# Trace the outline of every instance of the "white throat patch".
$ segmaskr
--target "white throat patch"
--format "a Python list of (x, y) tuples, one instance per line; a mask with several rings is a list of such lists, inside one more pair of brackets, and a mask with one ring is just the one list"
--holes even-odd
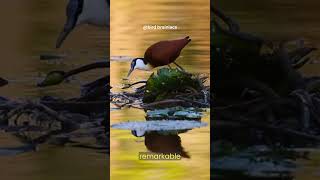
[(152, 69), (152, 68), (149, 64), (145, 64), (143, 60), (141, 59), (137, 59), (136, 62), (135, 69), (143, 70), (148, 71)]

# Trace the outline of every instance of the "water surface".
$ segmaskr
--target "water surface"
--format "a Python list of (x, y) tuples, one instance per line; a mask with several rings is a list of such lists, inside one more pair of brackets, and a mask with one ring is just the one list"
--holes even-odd
[[(123, 0), (121, 1), (112, 1), (111, 12), (111, 37), (110, 41), (111, 65), (111, 79), (112, 93), (120, 92), (124, 82), (128, 82), (123, 80), (126, 76), (130, 67), (130, 60), (135, 57), (143, 57), (145, 50), (152, 44), (159, 41), (181, 38), (186, 36), (190, 36), (192, 40), (183, 50), (180, 57), (175, 61), (180, 65), (184, 67), (188, 72), (205, 74), (209, 76), (210, 69), (210, 36), (209, 1), (177, 0), (179, 1), (162, 0), (146, 1), (148, 0), (127, 1)], [(138, 159), (138, 153), (148, 151), (145, 144), (145, 137), (138, 138), (132, 135), (130, 131), (126, 130), (119, 130), (111, 129), (110, 140), (111, 157), (110, 161), (111, 167), (111, 179), (118, 180), (124, 179), (151, 180), (161, 179), (190, 180), (197, 179), (205, 180), (209, 179), (210, 172), (210, 121), (209, 112), (206, 112), (201, 121), (208, 123), (209, 125), (205, 127), (191, 130), (185, 133), (179, 134), (182, 146), (186, 152), (190, 155), (190, 158), (182, 158), (182, 160), (168, 161), (146, 161)], [(111, 124), (133, 120), (145, 121), (145, 112), (138, 109), (127, 108), (120, 110), (115, 110), (111, 111)], [(179, 30), (143, 30), (143, 25), (176, 25)], [(147, 79), (152, 72), (138, 71), (132, 73), (129, 82)]]

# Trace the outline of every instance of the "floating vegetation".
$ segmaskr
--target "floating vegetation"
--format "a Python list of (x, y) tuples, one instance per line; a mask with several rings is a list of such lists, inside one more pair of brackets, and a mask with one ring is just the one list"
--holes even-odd
[(127, 89), (133, 87), (138, 87), (118, 93), (114, 93), (110, 92), (110, 100), (114, 107), (118, 107), (118, 109), (125, 107), (132, 107), (142, 109), (146, 112), (146, 121), (134, 121), (117, 123), (112, 125), (111, 128), (118, 129), (130, 130), (133, 136), (138, 137), (144, 137), (144, 143), (148, 151), (156, 153), (173, 153), (181, 155), (184, 158), (190, 158), (189, 153), (183, 148), (181, 139), (179, 135), (193, 129), (207, 126), (207, 123), (201, 122), (201, 119), (203, 115), (204, 109), (209, 107), (210, 97), (210, 87), (206, 83), (207, 77), (201, 75), (191, 74), (180, 69), (162, 68), (155, 73), (154, 73), (146, 80), (136, 82), (126, 85), (122, 89)]
[[(102, 152), (109, 153), (109, 145), (107, 141), (108, 134), (106, 126), (107, 124), (107, 116), (108, 112), (106, 111), (109, 88), (108, 83), (109, 76), (106, 76), (84, 85), (82, 88), (81, 96), (68, 99), (62, 99), (55, 97), (45, 96), (37, 100), (27, 100), (15, 101), (4, 98), (0, 98), (0, 129), (7, 133), (12, 134), (19, 138), (25, 145), (20, 147), (4, 148), (0, 149), (0, 154), (17, 154), (30, 151), (36, 151), (38, 145), (45, 143), (57, 145), (65, 145), (77, 147), (88, 148)], [(54, 71), (48, 74), (46, 78), (37, 85), (40, 87), (45, 87), (59, 84), (69, 76), (81, 73), (92, 69), (109, 67), (109, 62), (95, 62), (66, 72), (60, 71)]]
[(182, 106), (178, 106), (176, 107), (160, 109), (148, 110), (146, 114), (146, 119), (149, 120), (201, 120), (202, 116), (202, 109), (197, 109), (192, 107), (188, 108), (180, 107)]
[(146, 133), (151, 132), (155, 132), (155, 131), (162, 134), (176, 134), (181, 133), (186, 131), (184, 130), (189, 130), (202, 127), (207, 126), (207, 124), (202, 122), (197, 121), (183, 120), (153, 120), (149, 121), (136, 121), (124, 122), (116, 124), (111, 125), (111, 128), (118, 129), (120, 129), (131, 130), (134, 135), (138, 137), (144, 136)]
[(166, 99), (173, 98), (182, 93), (193, 92), (197, 93), (203, 89), (203, 82), (199, 78), (195, 76), (185, 72), (178, 69), (160, 68), (156, 74), (152, 74), (147, 81), (145, 90), (143, 98), (143, 102), (147, 103), (151, 103), (156, 101), (160, 101)]
[[(72, 113), (65, 111), (56, 111), (44, 105), (37, 102), (13, 102), (9, 101), (1, 104), (1, 129), (8, 133), (14, 134), (14, 135), (19, 137), (23, 142), (32, 146), (36, 146), (43, 143), (49, 143), (63, 145), (68, 143), (75, 144), (82, 142), (73, 139), (82, 139), (79, 137), (84, 137), (88, 138), (91, 137), (95, 140), (97, 144), (93, 143), (96, 146), (100, 146), (106, 148), (106, 141), (100, 141), (101, 137), (106, 136), (103, 114), (94, 116), (87, 116), (82, 114)], [(10, 148), (15, 151), (21, 151), (20, 149)]]
[(119, 107), (128, 106), (147, 109), (151, 109), (171, 107), (179, 106), (188, 107), (195, 107), (208, 108), (210, 100), (210, 87), (205, 85), (207, 77), (196, 75), (191, 74), (178, 69), (160, 68), (156, 74), (152, 74), (147, 81), (138, 81), (123, 88), (126, 89), (138, 84), (144, 84), (137, 88), (135, 92), (125, 92), (114, 94), (112, 92), (110, 97), (112, 102)]
[(162, 131), (179, 130), (183, 130), (197, 128), (202, 127), (208, 125), (205, 123), (197, 121), (179, 120), (160, 120), (158, 121), (137, 121), (125, 122), (117, 124), (112, 125), (111, 127), (117, 129), (137, 130), (150, 131)]
[(148, 110), (146, 114), (146, 121), (134, 121), (124, 122), (112, 125), (111, 127), (117, 129), (124, 129), (131, 130), (132, 134), (138, 137), (156, 133), (158, 136), (163, 135), (176, 135), (180, 133), (184, 133), (192, 129), (207, 126), (207, 123), (201, 122), (202, 114), (203, 110), (194, 108), (174, 107), (170, 108), (149, 110)]

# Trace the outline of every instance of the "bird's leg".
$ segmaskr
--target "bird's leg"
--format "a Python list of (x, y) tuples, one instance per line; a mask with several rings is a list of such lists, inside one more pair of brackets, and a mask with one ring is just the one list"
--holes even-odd
[(183, 69), (185, 68), (183, 68), (175, 62), (173, 62), (179, 69), (185, 72), (187, 72)]

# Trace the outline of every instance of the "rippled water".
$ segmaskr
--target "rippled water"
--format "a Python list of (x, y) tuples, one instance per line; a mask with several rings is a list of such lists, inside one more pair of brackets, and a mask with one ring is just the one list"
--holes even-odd
[[(189, 35), (192, 40), (183, 50), (180, 57), (176, 61), (188, 71), (194, 73), (203, 73), (209, 75), (210, 69), (210, 49), (209, 1), (177, 0), (179, 1), (162, 0), (146, 1), (148, 0), (127, 1), (123, 0), (121, 1), (112, 1), (111, 12), (110, 53), (111, 51), (111, 84), (113, 92), (119, 92), (126, 81), (123, 80), (126, 76), (130, 67), (130, 60), (135, 57), (143, 57), (145, 49), (152, 44), (161, 40), (177, 39)], [(163, 179), (173, 179), (177, 180), (196, 179), (209, 179), (210, 169), (210, 126), (192, 130), (185, 133), (179, 134), (183, 148), (191, 157), (175, 161), (148, 161), (138, 160), (138, 153), (148, 151), (145, 144), (146, 139), (143, 137), (138, 138), (132, 135), (130, 131), (126, 130), (119, 130), (111, 129), (110, 140), (111, 151), (110, 155), (111, 175), (111, 179), (115, 180), (128, 179), (146, 180)], [(111, 124), (132, 120), (136, 120), (145, 121), (145, 112), (141, 110), (128, 108), (130, 109), (114, 110), (111, 113)], [(176, 25), (179, 30), (143, 30), (143, 25)], [(146, 79), (152, 72), (136, 71), (132, 73), (129, 81), (134, 82), (138, 80)], [(209, 112), (207, 112), (201, 121), (209, 123)], [(158, 146), (164, 145), (159, 142)]]
[[(65, 98), (73, 97), (79, 95), (80, 85), (95, 79), (106, 74), (103, 70), (93, 71), (76, 77), (69, 83), (64, 83), (60, 85), (46, 88), (40, 88), (36, 87), (36, 83), (48, 72), (54, 70), (68, 70), (88, 63), (108, 58), (109, 52), (109, 43), (107, 30), (100, 28), (85, 26), (77, 28), (67, 39), (64, 44), (59, 50), (55, 49), (55, 41), (63, 26), (65, 18), (65, 10), (67, 1), (33, 0), (14, 0), (3, 2), (0, 8), (2, 25), (0, 31), (0, 51), (1, 55), (0, 66), (0, 77), (4, 78), (9, 80), (9, 85), (0, 88), (0, 95), (12, 99), (32, 99), (47, 95), (55, 96)], [(94, 151), (85, 149), (66, 147), (60, 147), (44, 145), (40, 147), (39, 151), (26, 153), (15, 156), (0, 156), (1, 179), (11, 180), (64, 179), (107, 179), (109, 175), (108, 159), (105, 154), (98, 153)], [(7, 134), (0, 133), (0, 147), (14, 147), (20, 144), (15, 138)], [(40, 54), (46, 54), (65, 55), (66, 59), (54, 61), (44, 61), (39, 59)]]
[[(232, 0), (215, 0), (214, 3), (217, 7), (221, 9), (227, 14), (235, 18), (240, 24), (242, 31), (253, 33), (271, 40), (276, 41), (286, 40), (300, 38), (305, 38), (306, 44), (314, 46), (318, 48), (320, 47), (320, 20), (319, 11), (320, 1), (316, 0), (307, 0), (303, 1), (299, 0), (251, 0), (236, 1)], [(311, 160), (305, 161), (301, 161), (300, 163), (299, 169), (296, 174), (296, 179), (311, 180), (315, 180), (320, 178), (319, 170), (320, 166), (320, 151), (316, 148), (311, 155)], [(320, 75), (320, 64), (308, 64), (301, 70), (307, 75)], [(316, 59), (319, 59), (319, 51), (312, 56)]]

